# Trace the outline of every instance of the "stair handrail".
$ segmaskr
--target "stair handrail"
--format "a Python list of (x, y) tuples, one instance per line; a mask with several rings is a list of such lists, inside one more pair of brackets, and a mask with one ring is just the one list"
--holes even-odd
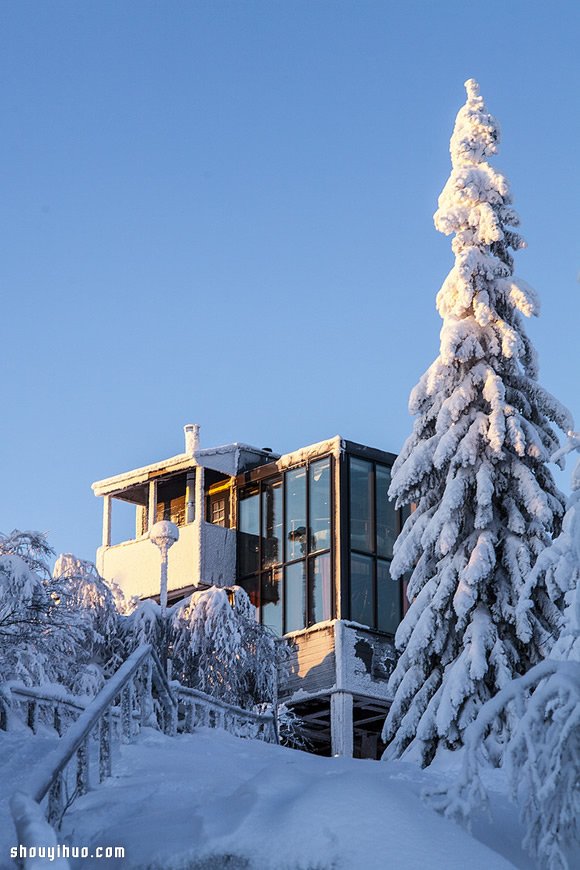
[[(153, 713), (151, 701), (151, 686), (155, 683), (163, 708), (163, 729), (166, 733), (175, 734), (177, 717), (177, 704), (157, 655), (151, 644), (143, 644), (134, 651), (106, 683), (90, 704), (83, 711), (60, 740), (58, 745), (41, 763), (33, 774), (24, 794), (39, 805), (48, 793), (47, 817), (50, 824), (58, 825), (74, 796), (86, 793), (89, 787), (89, 742), (91, 734), (99, 726), (99, 781), (111, 774), (112, 761), (111, 744), (113, 718), (112, 709), (116, 698), (121, 696), (121, 723), (122, 737), (129, 743), (135, 736), (133, 705), (135, 694), (134, 680), (140, 669), (144, 668), (140, 702), (140, 725), (147, 724)], [(75, 794), (63, 809), (63, 772), (75, 754), (77, 758), (76, 785)]]
[[(35, 734), (38, 728), (39, 708), (52, 708), (53, 726), (58, 734), (62, 737), (63, 725), (63, 720), (66, 715), (77, 718), (80, 713), (84, 711), (92, 699), (81, 696), (74, 696), (51, 687), (41, 686), (28, 686), (19, 683), (15, 684), (5, 684), (4, 695), (9, 697), (15, 701), (28, 706), (27, 715), (27, 724)], [(0, 730), (8, 730), (10, 706), (6, 704), (0, 704)]]
[[(261, 734), (264, 740), (270, 740), (277, 743), (278, 739), (275, 712), (258, 712), (243, 708), (207, 694), (200, 690), (182, 685), (176, 681), (172, 681), (171, 686), (178, 699), (178, 701), (189, 706), (198, 703), (207, 709), (221, 712), (221, 720), (215, 722), (215, 727), (221, 727), (236, 734), (238, 729), (229, 727), (228, 721), (247, 723), (252, 723), (258, 727), (259, 731), (257, 737)], [(183, 731), (191, 733), (196, 726), (211, 725), (206, 719), (195, 722), (193, 716), (187, 714), (184, 721)]]

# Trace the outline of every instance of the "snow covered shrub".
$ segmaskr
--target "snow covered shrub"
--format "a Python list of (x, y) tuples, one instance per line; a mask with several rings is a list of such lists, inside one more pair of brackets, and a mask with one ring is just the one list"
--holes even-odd
[(278, 705), (277, 712), (277, 720), (279, 740), (281, 745), (292, 748), (307, 751), (311, 748), (311, 741), (305, 736), (303, 719), (297, 715), (293, 709), (282, 703)]
[(224, 588), (212, 587), (207, 590), (196, 592), (172, 608), (171, 616), (172, 675), (184, 685), (199, 689), (232, 704), (247, 708), (263, 702), (270, 702), (276, 697), (279, 654), (277, 641), (270, 633), (256, 622), (255, 610), (244, 590), (238, 587), (232, 587), (234, 602), (230, 603), (228, 593)]
[(61, 603), (76, 621), (79, 628), (83, 635), (83, 659), (90, 664), (99, 664), (106, 666), (111, 658), (117, 659), (118, 622), (119, 618), (115, 597), (110, 587), (98, 573), (93, 563), (79, 559), (71, 554), (61, 554), (56, 561), (53, 571), (53, 576), (61, 597)]
[(32, 570), (20, 556), (3, 554), (0, 558), (0, 680), (21, 679), (28, 684), (41, 683), (54, 678), (55, 668), (50, 656), (55, 642), (61, 641), (59, 628), (54, 625), (52, 615), (56, 608), (56, 602), (51, 597), (41, 578)]
[(26, 531), (14, 530), (8, 534), (0, 533), (0, 555), (14, 555), (20, 557), (26, 564), (30, 570), (43, 580), (49, 581), (51, 577), (49, 562), (51, 558), (55, 553), (48, 543), (45, 535), (37, 531)]
[(134, 609), (127, 615), (121, 618), (120, 630), (125, 656), (129, 655), (142, 644), (151, 643), (159, 655), (162, 652), (163, 625), (161, 615), (161, 609), (158, 603), (151, 599), (140, 600), (136, 599), (132, 602)]
[(20, 532), (15, 530), (8, 535), (0, 535), (0, 681), (21, 680), (29, 685), (59, 681), (76, 650), (80, 635), (70, 624), (68, 616), (59, 605), (58, 586), (52, 582), (47, 560), (53, 553), (43, 534), (35, 532)]
[(69, 555), (59, 557), (52, 577), (48, 564), (52, 551), (41, 533), (13, 531), (10, 535), (0, 535), (0, 681), (14, 679), (22, 680), (29, 685), (39, 685), (47, 682), (58, 683), (79, 694), (94, 694), (103, 684), (103, 668), (111, 658), (116, 645), (117, 629), (117, 614), (112, 594), (92, 565)]
[[(514, 799), (518, 803), (525, 830), (524, 846), (547, 870), (565, 870), (573, 846), (580, 852), (580, 461), (573, 478), (573, 493), (569, 500), (561, 534), (539, 557), (526, 587), (533, 588), (540, 578), (549, 586), (554, 583), (565, 596), (567, 604), (564, 616), (564, 627), (547, 660), (536, 665), (523, 677), (512, 680), (492, 699), (483, 706), (476, 720), (466, 732), (464, 762), (458, 781), (449, 790), (429, 795), (435, 806), (449, 817), (468, 822), (472, 811), (489, 801), (480, 773), (481, 767), (491, 764), (503, 766), (507, 771)], [(492, 738), (494, 722), (508, 708), (517, 721), (504, 752), (499, 751)], [(560, 453), (574, 449), (580, 450), (580, 434), (572, 434), (567, 445)]]
[[(519, 225), (506, 178), (488, 164), (498, 149), (499, 127), (485, 106), (476, 81), (466, 82), (467, 102), (459, 111), (451, 141), (452, 172), (439, 199), (434, 226), (447, 235), (455, 233), (452, 247), (456, 261), (437, 296), (437, 308), (443, 319), (439, 355), (410, 394), (409, 408), (415, 419), (413, 430), (394, 465), (390, 494), (397, 506), (416, 505), (396, 543), (390, 574), (396, 580), (411, 572), (407, 593), (411, 605), (395, 636), (400, 658), (388, 684), (393, 700), (383, 732), (387, 758), (410, 754), (429, 765), (440, 745), (453, 750), (462, 745), (464, 732), (483, 704), (513, 679), (544, 658), (560, 631), (564, 601), (561, 589), (539, 572), (528, 581), (533, 564), (560, 528), (565, 503), (546, 464), (559, 443), (552, 422), (565, 431), (572, 426), (568, 412), (537, 383), (537, 359), (521, 318), (539, 314), (539, 304), (533, 289), (514, 275), (512, 253), (526, 245), (512, 227)], [(509, 733), (511, 715), (507, 709), (495, 725), (500, 740)]]
[(276, 637), (270, 630), (257, 622), (256, 610), (245, 590), (235, 585), (232, 589), (234, 598), (233, 609), (241, 628), (243, 645), (245, 652), (245, 668), (242, 675), (243, 694), (249, 699), (253, 698), (255, 703), (277, 699), (277, 689), (279, 681), (284, 679), (290, 652), (287, 641)]

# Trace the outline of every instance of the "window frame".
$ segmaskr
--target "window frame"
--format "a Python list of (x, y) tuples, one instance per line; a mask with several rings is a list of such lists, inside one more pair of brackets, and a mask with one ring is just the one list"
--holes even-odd
[[(207, 489), (205, 495), (205, 522), (223, 528), (231, 528), (232, 518), (231, 504), (232, 482), (230, 478), (226, 480), (219, 481), (210, 485)], [(214, 522), (212, 518), (213, 508), (214, 503), (222, 497), (224, 500), (224, 525)]]
[[(370, 558), (372, 563), (371, 572), (372, 594), (372, 624), (367, 627), (371, 630), (384, 635), (393, 636), (394, 632), (387, 632), (379, 627), (378, 597), (378, 560), (391, 566), (392, 558), (379, 555), (378, 548), (377, 521), (377, 465), (387, 469), (391, 475), (393, 465), (372, 455), (363, 455), (356, 451), (348, 451), (346, 458), (346, 503), (347, 529), (345, 537), (346, 543), (346, 573), (347, 577), (345, 611), (352, 620), (352, 555)], [(371, 467), (371, 486), (372, 490), (369, 519), (372, 525), (371, 543), (373, 547), (372, 551), (367, 551), (352, 546), (351, 540), (352, 500), (352, 483), (351, 460), (367, 462)], [(404, 614), (404, 596), (405, 590), (404, 581), (400, 580), (399, 601), (399, 624)], [(400, 535), (404, 523), (403, 516), (403, 508), (395, 509), (397, 517), (395, 539)]]
[[(314, 598), (312, 585), (314, 574), (314, 560), (326, 554), (330, 555), (330, 600), (329, 605), (330, 619), (335, 618), (336, 606), (335, 573), (336, 569), (335, 520), (335, 458), (332, 453), (326, 453), (284, 469), (271, 469), (268, 475), (262, 474), (255, 480), (247, 479), (242, 486), (238, 487), (236, 496), (237, 514), (236, 531), (239, 532), (239, 506), (242, 492), (247, 487), (258, 488), (259, 520), (258, 569), (255, 573), (243, 575), (239, 574), (240, 564), (239, 548), (236, 555), (236, 582), (243, 587), (244, 581), (257, 580), (257, 608), (260, 622), (262, 622), (262, 609), (261, 602), (263, 577), (280, 568), (282, 572), (281, 587), (282, 617), (283, 635), (296, 631), (303, 631), (319, 623), (310, 622), (309, 615), (313, 612)], [(311, 526), (310, 491), (311, 467), (321, 460), (329, 460), (329, 489), (330, 535), (328, 548), (315, 550), (311, 549)], [(288, 559), (288, 545), (286, 529), (287, 511), (287, 475), (300, 469), (305, 469), (305, 498), (306, 552), (299, 557)], [(278, 479), (282, 480), (282, 526), (284, 531), (282, 542), (282, 560), (266, 567), (263, 564), (263, 519), (264, 501), (263, 494), (267, 485)], [(287, 631), (286, 584), (286, 567), (304, 563), (306, 588), (304, 598), (303, 627)]]

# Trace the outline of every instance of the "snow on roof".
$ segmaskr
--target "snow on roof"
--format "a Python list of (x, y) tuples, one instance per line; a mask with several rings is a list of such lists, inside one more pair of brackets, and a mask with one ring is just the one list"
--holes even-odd
[(329, 453), (338, 456), (344, 450), (345, 442), (341, 436), (337, 435), (332, 438), (303, 447), (284, 455), (276, 459), (277, 465), (280, 470), (296, 465), (302, 464), (316, 457)]
[[(239, 473), (238, 458), (241, 452), (253, 453), (264, 457), (264, 463), (275, 462), (280, 470), (303, 464), (320, 456), (331, 454), (337, 457), (346, 449), (347, 441), (339, 434), (328, 439), (305, 446), (284, 455), (278, 454), (240, 442), (236, 442), (215, 447), (201, 449), (192, 454), (182, 453), (164, 460), (97, 481), (91, 485), (95, 495), (100, 496), (116, 492), (144, 483), (153, 477), (167, 473), (188, 470), (200, 466), (235, 475)], [(230, 456), (234, 454), (233, 460), (228, 463), (218, 461), (220, 457)]]
[[(273, 462), (279, 455), (242, 443), (237, 442), (211, 448), (200, 449), (193, 455), (186, 453), (178, 454), (172, 457), (96, 481), (91, 485), (95, 495), (100, 496), (125, 489), (145, 482), (151, 478), (166, 473), (178, 471), (185, 471), (200, 466), (222, 471), (224, 463), (213, 461), (218, 456), (238, 455), (243, 451), (271, 457)], [(237, 469), (233, 469), (232, 474), (235, 474)]]

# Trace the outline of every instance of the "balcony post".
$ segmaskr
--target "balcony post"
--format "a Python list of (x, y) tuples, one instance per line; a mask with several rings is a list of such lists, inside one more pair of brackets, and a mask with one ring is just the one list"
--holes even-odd
[(192, 523), (195, 518), (195, 471), (187, 472), (186, 483), (186, 513), (185, 520), (186, 524)]
[(148, 504), (148, 531), (150, 532), (153, 526), (156, 522), (157, 498), (157, 481), (152, 479), (149, 483)]
[(102, 542), (102, 547), (109, 547), (111, 543), (111, 525), (112, 503), (111, 495), (105, 495), (103, 499), (103, 519)]

